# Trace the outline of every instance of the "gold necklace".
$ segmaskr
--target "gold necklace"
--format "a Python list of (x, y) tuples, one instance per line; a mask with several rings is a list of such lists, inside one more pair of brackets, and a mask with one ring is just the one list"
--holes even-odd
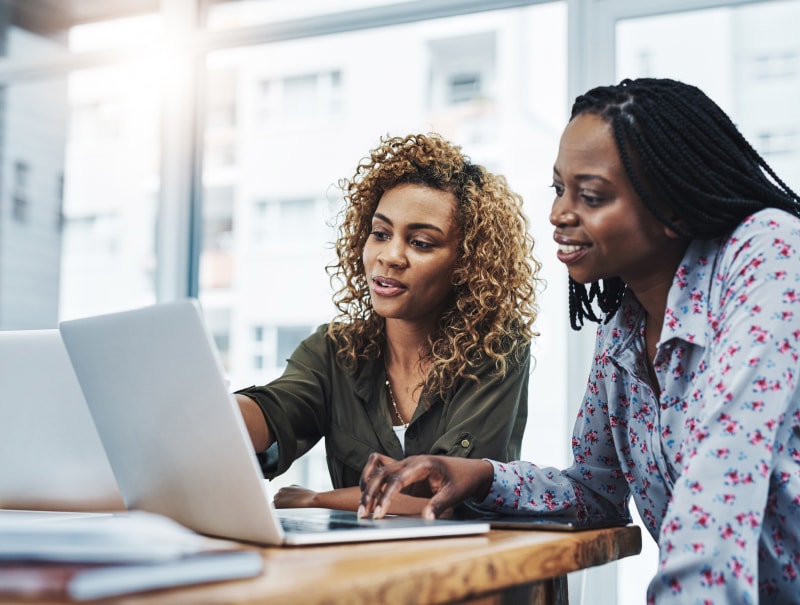
[(387, 388), (389, 397), (396, 415), (405, 429), (407, 429), (409, 425), (403, 418), (400, 413), (397, 405), (389, 379), (387, 378), (385, 383)]

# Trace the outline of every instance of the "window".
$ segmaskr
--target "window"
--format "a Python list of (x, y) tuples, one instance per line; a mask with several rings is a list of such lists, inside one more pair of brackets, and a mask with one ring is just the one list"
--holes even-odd
[(480, 97), (482, 89), (481, 82), (481, 73), (460, 73), (451, 76), (448, 83), (447, 92), (447, 103), (453, 105), (478, 100)]
[(432, 40), (428, 43), (431, 73), (430, 102), (432, 109), (437, 109), (485, 100), (491, 98), (494, 87), (492, 83), (496, 67), (495, 32)]
[(203, 230), (200, 275), (200, 287), (210, 289), (221, 289), (230, 287), (233, 278), (232, 273), (233, 269), (232, 260), (233, 206), (235, 191), (233, 187), (227, 186), (206, 188), (204, 199)]
[[(302, 248), (304, 240), (308, 238), (324, 237), (324, 221), (320, 221), (319, 217), (324, 215), (317, 211), (318, 203), (315, 199), (297, 199), (277, 200), (271, 201), (259, 200), (254, 203), (251, 230), (253, 237), (253, 246), (262, 250), (266, 248), (277, 249), (280, 255), (287, 245)], [(297, 236), (302, 233), (302, 237)]]
[(794, 78), (800, 71), (800, 54), (793, 51), (777, 51), (777, 52), (759, 55), (752, 58), (753, 66), (753, 74), (755, 78), (761, 79), (784, 78)]
[(211, 171), (232, 167), (236, 165), (237, 155), (235, 134), (237, 122), (236, 94), (237, 78), (236, 71), (226, 66), (221, 66), (208, 70), (208, 81), (206, 85), (206, 119), (204, 137), (204, 162), (206, 170)]
[(789, 130), (780, 132), (774, 131), (759, 132), (756, 136), (758, 142), (757, 146), (761, 151), (762, 155), (767, 156), (776, 156), (797, 154), (800, 153), (800, 145), (798, 145), (799, 136), (797, 131)]
[(203, 306), (203, 313), (206, 325), (213, 338), (214, 342), (219, 353), (224, 367), (226, 371), (230, 371), (231, 359), (230, 360), (231, 348), (231, 313), (229, 309)]
[(70, 73), (62, 96), (66, 115), (62, 122), (64, 158), (59, 168), (64, 180), (62, 207), (65, 227), (64, 245), (61, 251), (60, 314), (63, 319), (129, 308), (155, 302), (157, 270), (165, 265), (156, 261), (157, 217), (161, 183), (161, 170), (159, 115), (161, 106), (160, 89), (152, 62), (132, 62), (119, 65), (77, 70)]
[(120, 233), (117, 214), (113, 213), (98, 213), (79, 216), (72, 216), (65, 222), (64, 245), (69, 248), (70, 255), (74, 258), (81, 254), (87, 263), (97, 263), (99, 259), (114, 255), (118, 252), (120, 243)]
[(271, 80), (263, 80), (258, 83), (257, 88), (259, 92), (258, 107), (260, 121), (274, 126), (295, 125), (305, 120), (314, 119), (328, 120), (340, 115), (342, 108), (341, 73), (337, 70), (314, 73), (293, 75)]
[(12, 199), (13, 203), (13, 208), (12, 212), (14, 219), (18, 222), (27, 222), (29, 216), (28, 195), (29, 165), (25, 162), (18, 160), (15, 164)]
[(252, 370), (267, 370), (266, 379), (264, 374), (254, 381), (262, 383), (280, 374), (286, 366), (286, 361), (297, 347), (311, 332), (311, 326), (271, 325), (254, 325), (251, 330), (252, 338), (251, 346), (252, 352)]
[(278, 202), (279, 208), (279, 231), (280, 237), (284, 240), (295, 238), (297, 234), (303, 230), (304, 226), (310, 219), (313, 220), (316, 203), (313, 199), (298, 199)]
[(311, 326), (278, 326), (277, 331), (276, 356), (276, 365), (280, 367), (284, 367), (287, 360), (303, 339), (305, 339), (311, 332)]

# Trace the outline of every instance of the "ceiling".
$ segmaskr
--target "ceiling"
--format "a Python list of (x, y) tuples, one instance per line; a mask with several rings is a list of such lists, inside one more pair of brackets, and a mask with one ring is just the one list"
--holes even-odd
[(3, 5), (13, 25), (49, 37), (57, 36), (75, 25), (125, 17), (137, 16), (158, 11), (160, 2), (155, 0), (3, 0)]

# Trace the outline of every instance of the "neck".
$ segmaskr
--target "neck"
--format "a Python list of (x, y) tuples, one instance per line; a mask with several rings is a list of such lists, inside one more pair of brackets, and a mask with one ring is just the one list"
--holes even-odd
[(672, 286), (676, 272), (684, 255), (688, 242), (682, 241), (675, 241), (675, 245), (665, 248), (662, 262), (652, 264), (646, 273), (640, 276), (624, 276), (623, 280), (645, 310), (648, 317), (648, 322), (655, 324), (660, 332), (663, 322), (669, 291)]
[(650, 279), (646, 284), (641, 283), (627, 284), (645, 311), (645, 333), (646, 359), (651, 385), (657, 385), (653, 365), (656, 353), (656, 346), (660, 339), (665, 313), (667, 300), (672, 281), (673, 274), (667, 280), (665, 277), (659, 280)]
[(384, 360), (392, 412), (403, 425), (408, 426), (418, 405), (422, 387), (429, 367), (423, 360), (422, 354), (427, 346), (429, 331), (419, 329), (416, 325), (394, 320), (386, 320), (386, 343), (384, 349)]
[(428, 339), (431, 332), (416, 325), (394, 320), (386, 320), (386, 340), (385, 353), (387, 366), (408, 371), (412, 371), (419, 366), (421, 354), (428, 345)]
[(669, 288), (659, 288), (642, 291), (632, 290), (639, 302), (645, 310), (648, 322), (660, 328), (663, 324)]

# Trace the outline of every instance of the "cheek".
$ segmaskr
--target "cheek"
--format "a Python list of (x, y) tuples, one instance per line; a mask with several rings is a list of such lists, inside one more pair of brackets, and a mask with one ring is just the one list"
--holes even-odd
[(599, 243), (602, 247), (614, 248), (619, 247), (627, 247), (633, 245), (634, 241), (638, 241), (643, 238), (647, 238), (649, 236), (643, 233), (639, 224), (630, 215), (624, 216), (607, 217), (607, 219), (597, 223), (593, 228), (593, 235), (595, 243)]
[(368, 241), (364, 246), (362, 250), (361, 256), (362, 264), (366, 266), (369, 262), (374, 256), (372, 249), (372, 245), (371, 247)]
[(431, 267), (428, 273), (427, 278), (431, 286), (431, 289), (436, 291), (441, 294), (450, 292), (453, 288), (452, 283), (453, 274), (455, 270), (454, 261), (439, 263), (435, 267)]

